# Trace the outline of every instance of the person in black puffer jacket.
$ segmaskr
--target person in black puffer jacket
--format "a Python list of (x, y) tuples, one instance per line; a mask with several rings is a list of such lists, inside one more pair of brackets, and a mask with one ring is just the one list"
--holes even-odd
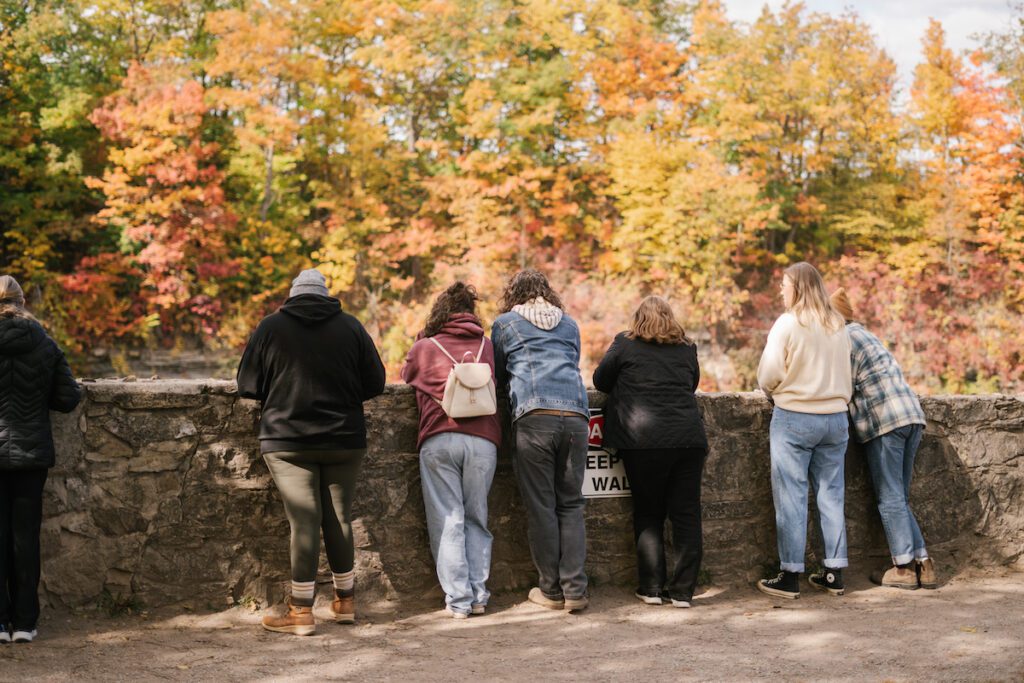
[(60, 349), (39, 324), (26, 310), (22, 289), (13, 277), (0, 275), (0, 642), (29, 642), (35, 637), (39, 611), (38, 586), (40, 575), (40, 532), (42, 513), (42, 493), (49, 469), (56, 462), (49, 411), (71, 412), (80, 401), (80, 390)]
[[(618, 334), (593, 375), (594, 387), (608, 394), (605, 412), (604, 446), (622, 457), (630, 484), (634, 506), (634, 530), (637, 549), (639, 585), (635, 595), (647, 604), (661, 604), (665, 596), (677, 607), (690, 607), (702, 558), (702, 540), (700, 495), (703, 466), (708, 446), (703, 424), (694, 393), (700, 378), (696, 347), (677, 321), (667, 300), (653, 296), (645, 298), (635, 312), (630, 331)], [(674, 566), (667, 577), (663, 541), (665, 517), (671, 519)]]

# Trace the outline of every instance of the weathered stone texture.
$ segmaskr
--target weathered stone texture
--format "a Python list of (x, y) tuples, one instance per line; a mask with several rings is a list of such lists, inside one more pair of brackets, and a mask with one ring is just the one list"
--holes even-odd
[[(248, 597), (269, 602), (281, 597), (288, 574), (288, 526), (255, 437), (258, 404), (238, 398), (233, 381), (86, 382), (86, 399), (74, 414), (54, 417), (59, 456), (45, 493), (43, 594), (51, 604), (71, 606), (94, 603), (105, 589), (113, 595), (136, 595), (145, 605), (219, 606)], [(929, 545), (959, 563), (973, 556), (990, 561), (1015, 561), (1024, 554), (1024, 397), (931, 397), (923, 402), (930, 421), (917, 463), (912, 501)], [(405, 386), (389, 386), (384, 395), (367, 404), (370, 449), (357, 491), (356, 514), (357, 575), (360, 588), (388, 598), (419, 599), (439, 595), (427, 541), (415, 446), (417, 418), (412, 392)], [(703, 476), (705, 567), (715, 583), (753, 580), (775, 561), (774, 515), (769, 484), (768, 430), (770, 407), (760, 394), (704, 394), (700, 398), (712, 447)], [(535, 578), (526, 541), (525, 520), (505, 443), (490, 498), (491, 529), (495, 536), (490, 587), (496, 591), (527, 588)], [(594, 584), (632, 584), (635, 570), (631, 528), (631, 503), (629, 498), (589, 500), (587, 512), (588, 570)], [(851, 557), (866, 570), (868, 559), (888, 555), (859, 448), (852, 446), (847, 459), (847, 518)], [(808, 549), (813, 562), (818, 533), (813, 521)]]

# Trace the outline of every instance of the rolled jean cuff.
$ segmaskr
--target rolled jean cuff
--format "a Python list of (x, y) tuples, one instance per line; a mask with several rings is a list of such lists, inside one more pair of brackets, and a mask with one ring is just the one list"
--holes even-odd
[(892, 560), (894, 565), (904, 565), (909, 563), (916, 558), (913, 553), (906, 553), (904, 554), (892, 556)]
[(928, 559), (929, 555), (925, 547), (915, 549), (913, 554), (915, 560), (921, 560)]
[(792, 563), (780, 562), (780, 569), (783, 571), (797, 573), (801, 573), (804, 571), (805, 567), (804, 563)]
[(842, 569), (848, 567), (848, 558), (831, 558), (823, 560), (823, 567), (830, 569)]

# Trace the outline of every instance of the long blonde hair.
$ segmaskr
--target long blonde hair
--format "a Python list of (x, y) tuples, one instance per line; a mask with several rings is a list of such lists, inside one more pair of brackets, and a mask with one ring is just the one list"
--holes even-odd
[(845, 327), (844, 317), (833, 307), (819, 271), (812, 265), (806, 262), (799, 262), (785, 269), (784, 274), (790, 278), (794, 288), (793, 302), (789, 309), (795, 316), (800, 324), (806, 327), (815, 322), (830, 332), (837, 332)]
[(669, 302), (661, 296), (649, 296), (642, 300), (635, 312), (631, 325), (626, 335), (629, 339), (639, 339), (643, 341), (661, 344), (693, 344), (692, 340), (688, 338), (683, 327), (676, 318)]
[(16, 279), (8, 275), (2, 275), (0, 278), (0, 318), (5, 318), (20, 317), (34, 320), (34, 317), (25, 310), (25, 299), (23, 291)]

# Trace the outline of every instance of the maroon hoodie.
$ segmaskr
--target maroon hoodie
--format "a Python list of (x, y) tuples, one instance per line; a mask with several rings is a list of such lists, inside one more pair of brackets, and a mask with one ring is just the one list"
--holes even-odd
[[(415, 389), (420, 418), (417, 448), (429, 437), (439, 433), (456, 432), (478, 436), (488, 440), (501, 447), (501, 429), (497, 415), (455, 419), (448, 417), (438, 402), (442, 399), (447, 379), (453, 364), (432, 341), (423, 337), (422, 333), (409, 351), (401, 375), (404, 381)], [(466, 351), (473, 357), (478, 352), (484, 332), (480, 322), (474, 315), (466, 313), (455, 313), (434, 337), (453, 358), (462, 361)], [(485, 339), (479, 362), (488, 363), (494, 376), (494, 356), (491, 340)]]

